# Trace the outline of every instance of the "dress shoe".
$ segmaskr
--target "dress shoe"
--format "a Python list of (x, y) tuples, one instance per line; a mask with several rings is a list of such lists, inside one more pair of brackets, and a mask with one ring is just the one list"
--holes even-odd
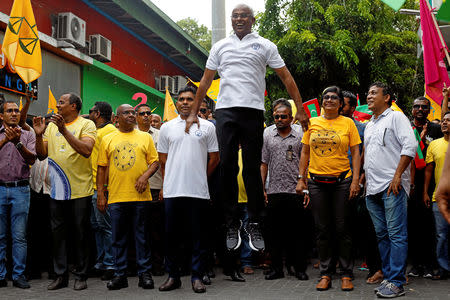
[(341, 289), (344, 291), (352, 291), (354, 288), (352, 281), (353, 280), (349, 277), (342, 277), (341, 280)]
[(139, 275), (139, 281), (138, 286), (143, 288), (144, 289), (153, 289), (154, 287), (154, 282), (150, 273), (151, 272), (147, 272)]
[(284, 278), (284, 273), (281, 271), (274, 271), (273, 269), (273, 271), (266, 275), (265, 278), (267, 280), (273, 280), (277, 279)]
[(178, 288), (181, 287), (181, 280), (178, 278), (174, 278), (168, 277), (168, 279), (159, 287), (159, 291), (170, 291)]
[(204, 275), (202, 279), (203, 284), (207, 285), (211, 285), (212, 281), (211, 283), (211, 280), (208, 275)]
[(195, 293), (202, 293), (206, 292), (206, 288), (202, 281), (198, 279), (197, 279), (192, 282), (192, 288)]
[(378, 284), (382, 282), (383, 278), (383, 274), (381, 270), (379, 270), (376, 272), (371, 276), (367, 278), (366, 283), (369, 284)]
[(0, 288), (5, 287), (7, 287), (7, 280), (5, 279), (1, 279), (0, 282)]
[(76, 279), (75, 280), (73, 289), (78, 291), (81, 290), (87, 289), (87, 284), (86, 280)]
[(48, 285), (47, 289), (50, 290), (56, 290), (67, 287), (68, 285), (68, 278), (66, 278), (62, 276), (58, 276), (53, 282)]
[(309, 280), (309, 279), (308, 275), (304, 272), (296, 272), (295, 275), (298, 280), (305, 281)]
[(316, 289), (319, 291), (324, 291), (329, 289), (330, 287), (331, 289), (331, 277), (327, 276), (321, 276), (321, 277), (318, 284), (316, 285)]
[(114, 277), (114, 272), (116, 271), (109, 269), (104, 271), (100, 278), (103, 281), (108, 281), (113, 279)]
[(246, 275), (250, 275), (254, 274), (254, 272), (253, 268), (252, 268), (249, 266), (245, 266), (242, 268), (242, 272)]
[(235, 270), (236, 271), (232, 271), (228, 276), (230, 276), (232, 281), (239, 282), (245, 282), (245, 280), (242, 276), (239, 271)]
[(107, 288), (110, 290), (117, 290), (128, 287), (128, 281), (126, 276), (115, 276), (114, 278), (110, 280), (107, 284)]
[(26, 277), (23, 276), (19, 277), (15, 280), (13, 280), (13, 286), (23, 289), (27, 289), (31, 287), (30, 286), (28, 282), (25, 278)]

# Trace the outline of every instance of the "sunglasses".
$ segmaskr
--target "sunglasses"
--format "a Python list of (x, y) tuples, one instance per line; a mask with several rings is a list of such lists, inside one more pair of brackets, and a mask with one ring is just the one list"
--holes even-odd
[(279, 114), (275, 115), (274, 114), (274, 118), (275, 120), (282, 119), (287, 119), (289, 116), (286, 114), (277, 115)]
[(427, 105), (420, 105), (416, 104), (418, 105), (413, 105), (413, 109), (418, 109), (422, 108), (424, 110), (429, 109), (429, 106)]
[(138, 116), (144, 116), (145, 115), (150, 116), (152, 114), (151, 111), (145, 111), (137, 113), (140, 115)]
[(333, 100), (337, 100), (340, 98), (336, 95), (325, 95), (321, 98), (324, 100), (329, 100), (329, 99)]

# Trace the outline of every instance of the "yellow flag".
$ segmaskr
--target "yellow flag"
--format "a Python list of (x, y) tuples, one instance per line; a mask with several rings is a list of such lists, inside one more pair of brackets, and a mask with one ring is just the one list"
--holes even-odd
[(391, 105), (391, 109), (395, 111), (399, 111), (403, 113), (403, 112), (400, 107), (396, 104), (397, 103), (393, 101)]
[(54, 97), (50, 88), (50, 85), (49, 88), (49, 92), (48, 107), (47, 114), (54, 113), (56, 114), (57, 112), (56, 104), (57, 104), (55, 97)]
[[(221, 78), (214, 80), (213, 81), (209, 89), (208, 90), (206, 95), (215, 102), (217, 102), (217, 98), (219, 93), (220, 79)], [(190, 83), (191, 82), (198, 88), (200, 84), (200, 82), (193, 82), (193, 81), (189, 79)]]
[(171, 120), (177, 117), (178, 115), (176, 108), (173, 101), (167, 88), (166, 87), (166, 92), (164, 108), (163, 121), (164, 122), (170, 121)]
[(20, 98), (19, 107), (19, 111), (21, 111), (23, 107), (22, 98), (21, 96)]
[(38, 32), (30, 0), (15, 0), (11, 12), (8, 25), (5, 34), (2, 47), (2, 51), (5, 55), (9, 62), (14, 68), (23, 81), (27, 84), (41, 76), (42, 70), (42, 61), (40, 43)]

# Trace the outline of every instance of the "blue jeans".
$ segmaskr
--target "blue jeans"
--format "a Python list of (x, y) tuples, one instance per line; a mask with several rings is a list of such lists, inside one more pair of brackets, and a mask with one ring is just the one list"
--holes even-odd
[(433, 202), (432, 207), (433, 212), (435, 221), (437, 242), (436, 249), (436, 254), (438, 263), (440, 268), (447, 270), (445, 271), (450, 271), (448, 251), (448, 240), (449, 228), (450, 226), (443, 217), (439, 210), (437, 202)]
[(94, 191), (94, 195), (92, 197), (92, 207), (91, 216), (90, 220), (92, 228), (95, 234), (96, 248), (97, 253), (96, 260), (95, 268), (101, 270), (110, 269), (114, 269), (114, 264), (112, 252), (112, 240), (111, 219), (110, 214), (108, 208), (104, 214), (100, 212), (97, 207), (97, 191)]
[(5, 260), (6, 262), (7, 234), (8, 230), (7, 226), (9, 217), (11, 226), (12, 246), (13, 272), (12, 279), (15, 280), (24, 275), (26, 265), (27, 251), (27, 244), (26, 233), (27, 223), (30, 201), (30, 190), (29, 186), (9, 187), (0, 186), (0, 279), (5, 279), (6, 273)]
[[(240, 260), (242, 267), (249, 266), (253, 265), (252, 264), (252, 249), (251, 249), (249, 244), (248, 235), (246, 234), (241, 234), (242, 240), (240, 255)], [(246, 228), (247, 225), (249, 221), (248, 213), (247, 208), (247, 204), (245, 203), (239, 203), (239, 209), (241, 212), (241, 219), (243, 224), (242, 228)]]
[(147, 240), (147, 228), (149, 205), (149, 201), (144, 201), (140, 202), (129, 202), (113, 203), (108, 206), (110, 211), (112, 228), (112, 251), (115, 262), (115, 276), (126, 276), (128, 253), (128, 238), (134, 235), (130, 233), (130, 229), (133, 230), (134, 234), (136, 253), (136, 261), (139, 275), (150, 272), (151, 268), (151, 254), (149, 242)]
[(405, 273), (407, 262), (408, 245), (407, 222), (407, 195), (403, 188), (396, 197), (392, 192), (388, 197), (386, 190), (377, 194), (366, 196), (366, 202), (367, 208), (371, 216), (377, 236), (379, 250), (382, 263), (382, 269), (385, 279), (399, 287), (406, 283)]

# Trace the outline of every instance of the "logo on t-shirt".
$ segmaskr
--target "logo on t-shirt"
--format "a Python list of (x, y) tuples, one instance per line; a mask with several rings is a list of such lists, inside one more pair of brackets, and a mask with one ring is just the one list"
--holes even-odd
[(311, 146), (313, 150), (318, 156), (325, 157), (330, 156), (335, 153), (339, 146), (341, 142), (339, 135), (335, 131), (323, 129), (318, 131), (313, 131), (311, 134)]
[(251, 45), (252, 49), (253, 49), (257, 51), (258, 50), (262, 47), (261, 46), (259, 43), (254, 43)]
[(116, 146), (113, 154), (114, 162), (115, 167), (120, 171), (126, 171), (132, 168), (134, 165), (136, 161), (136, 154), (134, 148), (138, 145), (136, 144), (131, 144), (127, 142), (122, 142)]
[(202, 131), (200, 130), (196, 130), (194, 134), (198, 137), (201, 137), (202, 135)]

